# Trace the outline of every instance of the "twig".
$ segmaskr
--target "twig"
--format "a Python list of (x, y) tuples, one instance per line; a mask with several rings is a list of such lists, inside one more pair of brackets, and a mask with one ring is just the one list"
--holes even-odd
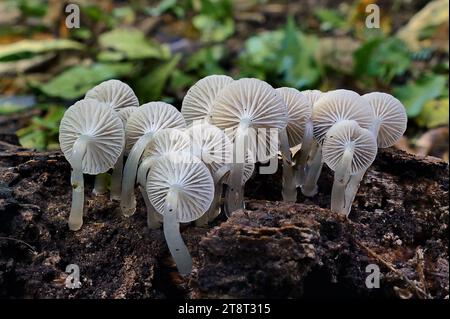
[(385, 260), (379, 255), (371, 249), (359, 241), (355, 240), (358, 246), (359, 246), (368, 252), (372, 257), (376, 259), (384, 265), (390, 270), (394, 273), (400, 277), (412, 288), (413, 288), (417, 295), (422, 298), (427, 299), (431, 299), (433, 298), (424, 291), (424, 290), (419, 287), (412, 281), (402, 272), (394, 267), (391, 263)]
[(424, 252), (422, 248), (418, 247), (417, 246), (416, 253), (416, 260), (417, 262), (416, 269), (419, 275), (419, 279), (423, 288), (424, 292), (427, 293), (427, 286), (424, 271)]
[(34, 247), (24, 241), (18, 239), (7, 237), (1, 237), (0, 235), (0, 240), (9, 240), (17, 242), (23, 244), (28, 247), (31, 251), (32, 252), (35, 254), (37, 253)]

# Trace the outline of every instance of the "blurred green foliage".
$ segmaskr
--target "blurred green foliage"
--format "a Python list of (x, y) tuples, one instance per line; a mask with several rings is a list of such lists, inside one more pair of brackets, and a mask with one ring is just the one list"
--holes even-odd
[[(361, 21), (360, 1), (343, 8), (314, 8), (309, 19), (287, 18), (284, 24), (268, 25), (265, 31), (249, 32), (249, 37), (241, 37), (243, 25), (235, 16), (245, 3), (251, 3), (251, 7), (263, 6), (267, 0), (250, 0), (242, 2), (227, 0), (161, 0), (148, 5), (135, 0), (129, 4), (111, 1), (113, 7), (108, 11), (95, 2), (81, 2), (82, 28), (70, 30), (63, 38), (33, 38), (34, 33), (54, 33), (54, 27), (44, 20), (50, 9), (45, 0), (6, 0), (1, 6), (19, 14), (24, 22), (28, 18), (35, 19), (32, 26), (22, 25), (16, 28), (0, 24), (0, 36), (14, 36), (29, 39), (6, 45), (0, 45), (0, 72), (29, 63), (34, 67), (34, 59), (49, 54), (62, 55), (61, 60), (50, 60), (64, 66), (51, 68), (52, 74), (40, 77), (30, 71), (14, 75), (26, 82), (25, 94), (33, 93), (37, 96), (43, 117), (32, 117), (30, 126), (18, 132), (22, 145), (41, 149), (57, 147), (58, 125), (66, 106), (83, 97), (87, 90), (106, 79), (119, 78), (130, 84), (143, 104), (153, 100), (164, 100), (178, 105), (186, 90), (200, 78), (212, 74), (228, 74), (234, 77), (256, 77), (267, 81), (274, 86), (288, 86), (300, 89), (318, 88), (324, 90), (347, 87), (363, 93), (377, 90), (391, 92), (405, 104), (411, 123), (418, 127), (429, 128), (448, 124), (448, 51), (445, 59), (432, 59), (436, 51), (433, 47), (414, 53), (402, 39), (388, 29), (370, 31), (354, 21)], [(159, 21), (162, 32), (154, 34), (141, 27), (144, 21)], [(0, 105), (0, 116), (24, 109), (9, 102), (8, 106)], [(421, 39), (433, 36), (433, 30), (426, 28), (420, 32)], [(344, 45), (326, 48), (325, 43), (331, 38)], [(186, 51), (174, 49), (179, 42), (187, 42)], [(76, 63), (63, 64), (65, 57), (76, 57)], [(331, 60), (320, 55), (327, 50), (333, 52)], [(347, 47), (345, 43), (354, 43), (355, 48)], [(350, 61), (346, 67), (342, 61)]]

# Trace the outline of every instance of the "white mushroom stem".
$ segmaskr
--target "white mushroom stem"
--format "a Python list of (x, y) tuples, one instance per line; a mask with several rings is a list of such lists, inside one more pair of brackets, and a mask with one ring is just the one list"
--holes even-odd
[(114, 166), (111, 179), (111, 192), (110, 196), (111, 200), (120, 200), (121, 193), (123, 166), (123, 161), (125, 150), (123, 150)]
[(158, 214), (151, 203), (150, 202), (145, 186), (139, 186), (140, 191), (145, 203), (147, 211), (147, 226), (151, 229), (156, 229), (160, 228), (161, 224), (162, 224), (161, 219), (158, 218), (157, 215)]
[(108, 179), (108, 174), (106, 173), (100, 173), (102, 174), (98, 174), (95, 178), (95, 182), (94, 185), (93, 194), (97, 196), (98, 195), (104, 194), (107, 193)]
[(334, 177), (331, 199), (331, 211), (338, 213), (344, 213), (344, 208), (346, 204), (346, 199), (349, 200), (346, 196), (346, 189), (350, 178), (350, 174), (349, 174), (351, 166), (354, 153), (354, 145), (351, 143), (349, 143), (345, 150), (339, 163), (335, 170)]
[(178, 198), (178, 190), (173, 186), (166, 195), (165, 208), (163, 222), (163, 229), (166, 241), (170, 252), (177, 266), (179, 273), (183, 275), (189, 275), (192, 270), (192, 259), (180, 233), (179, 224), (177, 220)]
[(306, 176), (306, 165), (312, 149), (314, 143), (313, 130), (313, 124), (311, 120), (306, 123), (305, 131), (302, 142), (301, 149), (294, 155), (296, 178), (296, 186), (301, 187), (304, 183)]
[(322, 159), (322, 149), (321, 145), (318, 145), (311, 163), (308, 168), (306, 174), (305, 181), (301, 188), (303, 195), (308, 197), (312, 197), (316, 195), (318, 191), (317, 182), (320, 176), (322, 169), (323, 164)]
[(147, 133), (139, 138), (135, 144), (130, 152), (124, 167), (122, 184), (121, 201), (121, 209), (123, 214), (127, 217), (133, 215), (136, 210), (136, 200), (134, 192), (134, 189), (139, 161), (145, 148), (152, 138), (154, 134), (152, 133)]
[(82, 227), (83, 221), (84, 195), (84, 183), (82, 167), (82, 162), (87, 150), (87, 148), (89, 141), (89, 137), (82, 134), (76, 141), (73, 146), (72, 156), (71, 160), (72, 168), (71, 178), (72, 192), (72, 201), (68, 224), (70, 229), (74, 231), (78, 230)]
[(243, 200), (244, 186), (242, 185), (244, 170), (244, 164), (246, 156), (247, 151), (246, 146), (246, 142), (248, 134), (248, 129), (249, 127), (247, 122), (241, 122), (236, 132), (234, 146), (234, 154), (235, 160), (232, 168), (230, 174), (230, 183), (228, 189), (227, 188), (226, 201), (227, 209), (224, 211), (229, 214), (238, 209), (243, 207)]
[(226, 164), (221, 167), (215, 172), (213, 176), (214, 186), (215, 191), (213, 200), (209, 209), (205, 214), (195, 221), (197, 227), (201, 227), (206, 225), (213, 220), (219, 215), (221, 210), (220, 207), (222, 191), (223, 179), (226, 175), (226, 174), (230, 172), (230, 166)]
[(289, 202), (295, 202), (297, 198), (297, 194), (295, 180), (295, 174), (294, 169), (292, 165), (292, 160), (286, 128), (285, 129), (280, 130), (280, 149), (282, 156), (283, 161), (282, 184), (282, 196), (284, 201)]
[[(346, 189), (345, 192), (346, 198), (348, 199), (345, 204), (343, 211), (346, 215), (347, 216), (351, 213), (352, 204), (355, 198), (361, 182), (367, 170), (364, 170), (360, 172), (351, 176)], [(378, 134), (381, 123), (380, 121), (374, 121), (374, 123), (370, 130), (374, 135), (377, 138)]]

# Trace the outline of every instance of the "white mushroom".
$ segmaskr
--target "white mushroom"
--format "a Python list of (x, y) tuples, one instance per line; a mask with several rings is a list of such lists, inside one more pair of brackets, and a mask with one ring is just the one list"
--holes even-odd
[[(86, 93), (85, 98), (94, 99), (108, 104), (116, 111), (118, 111), (130, 107), (135, 107), (139, 106), (138, 100), (132, 89), (125, 83), (119, 80), (111, 79), (103, 82), (97, 85)], [(106, 174), (100, 174), (96, 177), (93, 192), (96, 195), (102, 194), (107, 192), (107, 187), (109, 176)], [(118, 166), (124, 164), (118, 162), (114, 170), (116, 177), (111, 180), (111, 198), (117, 198), (117, 184), (122, 182), (117, 180), (119, 174), (121, 178), (122, 171), (116, 172), (116, 171)], [(121, 155), (118, 160), (120, 162), (123, 160)], [(113, 194), (113, 189), (115, 193)]]
[(305, 180), (308, 168), (307, 164), (309, 158), (313, 158), (317, 150), (317, 142), (315, 141), (313, 131), (312, 112), (314, 104), (321, 96), (322, 92), (318, 90), (305, 90), (300, 92), (308, 101), (311, 109), (310, 116), (307, 120), (305, 126), (302, 142), (301, 149), (295, 153), (293, 159), (295, 164), (296, 178), (296, 186), (301, 187)]
[(166, 241), (172, 256), (176, 262), (179, 272), (184, 275), (190, 274), (192, 267), (192, 260), (188, 250), (182, 239), (179, 229), (179, 223), (187, 223), (195, 220), (201, 217), (207, 210), (210, 206), (213, 199), (214, 191), (214, 183), (209, 171), (205, 164), (195, 157), (187, 153), (172, 153), (162, 157), (155, 162), (148, 175), (147, 190), (151, 204), (155, 207), (156, 211), (163, 215), (163, 228)]
[(96, 175), (107, 171), (112, 168), (120, 155), (124, 144), (124, 130), (123, 125), (117, 114), (108, 104), (99, 102), (92, 99), (85, 99), (76, 103), (66, 111), (61, 121), (60, 126), (59, 140), (62, 152), (71, 165), (72, 169), (71, 182), (73, 191), (71, 212), (69, 218), (69, 226), (71, 230), (79, 230), (83, 222), (84, 190), (84, 186), (83, 173), (86, 174)]
[(169, 128), (156, 132), (150, 143), (146, 147), (142, 157), (143, 158), (138, 170), (137, 177), (137, 182), (147, 207), (147, 224), (149, 228), (154, 229), (158, 228), (161, 224), (162, 220), (156, 212), (151, 204), (150, 204), (146, 190), (147, 177), (152, 165), (161, 157), (171, 153), (180, 152), (189, 152), (191, 145), (189, 136), (184, 132), (179, 129), (173, 128)]
[[(282, 96), (288, 110), (288, 117), (286, 130), (286, 134), (281, 133), (280, 138), (280, 143), (284, 154), (291, 154), (289, 149), (302, 143), (306, 132), (311, 136), (307, 136), (306, 139), (312, 140), (312, 125), (309, 131), (306, 130), (307, 123), (311, 122), (310, 120), (312, 111), (310, 103), (298, 90), (291, 88), (284, 87), (275, 90)], [(291, 158), (283, 158), (283, 167), (282, 190), (283, 200), (288, 201), (295, 202), (297, 198), (296, 184), (295, 179), (295, 172), (291, 163)], [(303, 170), (305, 165), (301, 165), (297, 168)], [(301, 145), (303, 149), (305, 144)]]
[(223, 75), (210, 75), (196, 82), (187, 92), (182, 102), (181, 112), (186, 121), (187, 125), (191, 125), (195, 121), (204, 121), (209, 122), (214, 101), (219, 91), (234, 81), (231, 77)]
[(85, 98), (89, 98), (94, 99), (98, 101), (108, 103), (113, 109), (117, 111), (123, 108), (130, 107), (138, 107), (139, 103), (138, 99), (131, 88), (125, 83), (119, 80), (113, 79), (101, 83), (90, 90), (86, 93)]
[(131, 150), (125, 164), (122, 183), (121, 204), (122, 213), (126, 216), (131, 216), (136, 211), (136, 202), (134, 192), (134, 188), (137, 170), (140, 159), (145, 148), (151, 140), (156, 132), (162, 129), (169, 128), (185, 128), (185, 122), (181, 114), (176, 108), (169, 104), (162, 102), (151, 102), (141, 106), (129, 116), (125, 129), (126, 133), (126, 147)]
[[(122, 181), (123, 165), (123, 159), (125, 155), (125, 144), (122, 152), (117, 161), (113, 169), (111, 180), (111, 200), (120, 200), (121, 192)], [(122, 121), (124, 128), (126, 125), (127, 120), (131, 113), (137, 109), (137, 107), (126, 107), (119, 109), (117, 113), (118, 113), (119, 117)]]
[(191, 140), (192, 150), (192, 154), (202, 160), (206, 165), (210, 171), (214, 181), (215, 191), (213, 203), (207, 213), (196, 221), (197, 226), (202, 226), (220, 214), (220, 201), (222, 193), (222, 183), (224, 182), (224, 178), (231, 168), (232, 152), (232, 143), (226, 134), (218, 128), (208, 123), (202, 123), (200, 124), (194, 124), (187, 129), (187, 132)]
[[(377, 139), (378, 148), (385, 148), (393, 146), (394, 144), (398, 142), (406, 130), (407, 126), (407, 115), (403, 104), (396, 98), (389, 94), (378, 92), (374, 92), (361, 96), (369, 102), (374, 111), (374, 120), (370, 130)], [(352, 203), (355, 197), (361, 181), (364, 175), (366, 170), (364, 170), (357, 174), (353, 175), (350, 179), (347, 192), (352, 200), (348, 200), (348, 204), (345, 208), (347, 216), (350, 212)]]
[(331, 210), (335, 212), (345, 214), (344, 208), (352, 198), (346, 191), (347, 186), (351, 176), (364, 171), (372, 164), (376, 157), (377, 151), (376, 139), (370, 131), (359, 126), (356, 121), (350, 120), (345, 120), (338, 122), (329, 129), (323, 143), (323, 161), (335, 172), (331, 200)]
[(314, 196), (317, 192), (317, 181), (320, 175), (322, 167), (322, 149), (321, 145), (326, 134), (331, 127), (336, 123), (343, 120), (354, 120), (363, 128), (369, 129), (372, 124), (373, 118), (373, 111), (368, 102), (355, 92), (348, 90), (341, 89), (324, 93), (314, 104), (312, 116), (313, 124), (314, 137), (318, 143), (318, 147), (308, 171), (304, 184), (302, 186), (302, 193), (306, 196)]
[[(234, 163), (231, 173), (230, 198), (227, 199), (227, 204), (230, 212), (242, 207), (243, 203), (243, 188), (241, 184), (244, 167), (244, 160), (248, 151), (249, 150), (256, 154), (259, 161), (264, 161), (276, 155), (278, 148), (273, 149), (271, 143), (259, 143), (258, 148), (255, 142), (259, 133), (254, 129), (261, 129), (265, 131), (268, 129), (277, 130), (281, 130), (285, 129), (287, 122), (287, 108), (283, 100), (275, 90), (268, 84), (261, 80), (244, 78), (233, 82), (228, 85), (220, 91), (215, 101), (211, 115), (211, 123), (224, 130), (234, 142)], [(279, 144), (277, 140), (274, 144)]]

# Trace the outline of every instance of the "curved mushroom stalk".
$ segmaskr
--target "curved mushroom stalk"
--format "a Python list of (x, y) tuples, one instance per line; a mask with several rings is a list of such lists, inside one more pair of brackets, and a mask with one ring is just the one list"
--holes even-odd
[(317, 182), (320, 176), (322, 169), (323, 165), (322, 156), (322, 146), (317, 144), (317, 148), (313, 158), (312, 159), (311, 163), (308, 168), (307, 171), (304, 183), (301, 187), (302, 194), (308, 197), (312, 197), (316, 195), (318, 191)]
[(129, 154), (128, 158), (125, 164), (123, 175), (121, 198), (121, 209), (123, 213), (126, 217), (132, 216), (136, 210), (136, 200), (134, 192), (134, 189), (139, 161), (146, 146), (150, 141), (154, 134), (151, 132), (140, 137), (133, 147)]
[(125, 150), (126, 149), (124, 149), (118, 159), (114, 166), (111, 178), (111, 190), (110, 199), (113, 200), (120, 200), (121, 194), (122, 179), (123, 173), (123, 161)]
[(229, 173), (231, 169), (230, 165), (223, 165), (213, 176), (214, 186), (215, 192), (213, 201), (209, 209), (205, 214), (195, 221), (197, 227), (201, 227), (205, 226), (210, 222), (214, 220), (220, 214), (221, 210), (220, 206), (221, 204), (221, 199), (223, 188), (222, 188), (224, 177)]
[(294, 155), (294, 165), (296, 177), (296, 187), (300, 187), (304, 184), (306, 176), (306, 165), (309, 157), (312, 153), (312, 149), (314, 144), (313, 129), (313, 125), (311, 121), (307, 121), (305, 129), (305, 132), (300, 150)]
[(331, 198), (331, 211), (339, 213), (344, 213), (344, 208), (346, 205), (346, 198), (348, 202), (348, 198), (346, 196), (346, 189), (350, 178), (349, 174), (353, 158), (354, 152), (353, 146), (349, 145), (345, 150), (340, 161), (335, 170), (334, 179)]
[(162, 223), (162, 219), (158, 217), (159, 215), (154, 208), (149, 199), (145, 186), (139, 186), (140, 191), (145, 203), (147, 211), (147, 226), (151, 229), (158, 229), (161, 227)]
[(78, 138), (74, 144), (73, 148), (72, 159), (72, 171), (71, 175), (72, 195), (72, 202), (71, 209), (69, 217), (68, 225), (71, 230), (76, 231), (82, 227), (83, 221), (84, 193), (84, 181), (82, 167), (83, 157), (85, 156), (87, 148), (89, 141), (89, 137), (83, 135)]
[(152, 204), (150, 203), (148, 194), (145, 187), (147, 181), (147, 177), (152, 161), (152, 157), (146, 157), (139, 166), (137, 176), (137, 182), (140, 186), (139, 187), (140, 191), (145, 203), (147, 211), (147, 226), (151, 229), (159, 229), (162, 223), (162, 219), (158, 217), (160, 216), (154, 208)]
[(109, 174), (105, 173), (101, 173), (95, 177), (94, 189), (92, 191), (95, 196), (101, 195), (107, 193), (108, 187), (109, 178)]
[(163, 220), (163, 230), (165, 238), (171, 254), (176, 263), (179, 273), (183, 275), (189, 275), (192, 270), (192, 259), (180, 233), (179, 224), (176, 217), (176, 212), (178, 208), (178, 192), (176, 188), (172, 188), (167, 194), (166, 198), (165, 209)]
[(237, 129), (235, 137), (234, 150), (234, 155), (233, 153), (235, 159), (231, 170), (230, 175), (231, 180), (226, 195), (226, 201), (225, 205), (227, 206), (226, 212), (229, 214), (238, 209), (243, 208), (244, 186), (242, 183), (243, 179), (244, 169), (244, 164), (246, 156), (247, 151), (246, 147), (249, 127), (247, 123), (242, 122)]
[(280, 148), (282, 156), (283, 162), (282, 185), (282, 196), (284, 201), (289, 202), (295, 202), (297, 199), (297, 194), (295, 180), (295, 176), (294, 169), (292, 165), (292, 159), (286, 129), (282, 129), (280, 133)]

